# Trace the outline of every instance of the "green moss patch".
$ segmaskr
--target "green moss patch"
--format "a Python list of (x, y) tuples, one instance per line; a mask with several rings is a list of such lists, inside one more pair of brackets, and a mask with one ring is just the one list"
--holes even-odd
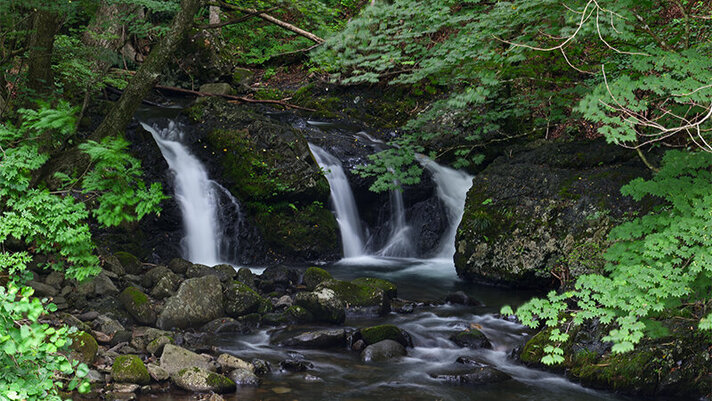
[(119, 355), (115, 360), (111, 370), (112, 378), (115, 382), (122, 383), (133, 383), (142, 385), (146, 385), (150, 383), (150, 376), (148, 371), (142, 360), (136, 355)]

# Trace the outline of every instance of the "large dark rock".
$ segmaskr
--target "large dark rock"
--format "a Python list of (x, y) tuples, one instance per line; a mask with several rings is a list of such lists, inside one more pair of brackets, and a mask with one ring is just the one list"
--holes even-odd
[(359, 284), (333, 279), (324, 281), (317, 285), (316, 290), (327, 289), (333, 290), (337, 297), (350, 311), (358, 313), (364, 312), (383, 315), (390, 311), (390, 305), (389, 298), (385, 295), (385, 291), (371, 284)]
[(362, 329), (360, 331), (361, 337), (366, 345), (374, 344), (387, 339), (395, 341), (399, 343), (405, 347), (413, 345), (410, 335), (408, 333), (394, 325), (386, 324)]
[(224, 315), (223, 296), (222, 286), (217, 276), (209, 275), (207, 276), (185, 280), (180, 286), (176, 295), (168, 298), (164, 307), (157, 319), (156, 324), (159, 328), (164, 329), (196, 327)]
[(476, 329), (470, 329), (456, 334), (451, 336), (450, 339), (452, 341), (456, 344), (460, 346), (474, 349), (485, 348), (489, 349), (493, 347), (490, 342), (484, 334), (480, 331)]
[(295, 300), (295, 305), (303, 308), (310, 312), (317, 321), (340, 324), (344, 322), (345, 318), (345, 304), (339, 299), (334, 291), (328, 288), (322, 288), (312, 292), (301, 292), (296, 295)]
[(119, 296), (119, 300), (122, 305), (137, 322), (144, 325), (153, 325), (156, 321), (156, 314), (149, 300), (148, 296), (136, 287), (127, 287)]
[(345, 344), (346, 334), (344, 329), (332, 329), (330, 330), (322, 330), (305, 332), (297, 335), (287, 336), (288, 337), (277, 341), (280, 345), (289, 347), (308, 348), (315, 348), (319, 349), (335, 347), (343, 347)]
[(600, 141), (566, 143), (549, 143), (498, 158), (474, 178), (473, 185), (469, 192), (463, 218), (457, 232), (455, 263), (458, 274), (464, 280), (523, 287), (547, 287), (557, 283), (556, 275), (563, 281), (570, 277), (594, 271), (604, 265), (600, 257), (608, 231), (627, 214), (639, 208), (632, 200), (621, 195), (620, 188), (632, 179), (648, 173), (631, 152)]
[(361, 360), (364, 362), (381, 362), (385, 361), (406, 355), (406, 350), (399, 342), (387, 339), (368, 346), (361, 352)]
[(431, 373), (431, 377), (448, 384), (475, 385), (482, 385), (500, 382), (510, 380), (511, 376), (494, 368), (487, 366), (481, 366), (472, 368), (466, 371), (453, 372)]
[(260, 306), (265, 300), (258, 294), (244, 283), (238, 281), (234, 281), (228, 285), (224, 292), (225, 304), (225, 312), (232, 317), (238, 317), (257, 312)]

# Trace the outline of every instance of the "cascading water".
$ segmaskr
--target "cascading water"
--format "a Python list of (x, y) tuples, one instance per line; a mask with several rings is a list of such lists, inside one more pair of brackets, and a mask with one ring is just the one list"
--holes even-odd
[[(140, 123), (146, 131), (150, 132), (174, 175), (175, 189), (175, 197), (181, 209), (185, 233), (182, 243), (184, 257), (192, 262), (212, 266), (218, 264), (236, 260), (237, 234), (226, 235), (229, 230), (221, 224), (228, 215), (240, 218), (241, 214), (239, 204), (229, 191), (210, 179), (204, 166), (181, 142), (183, 133), (172, 120), (167, 128), (163, 129), (143, 123)], [(239, 220), (231, 226), (239, 228)]]
[(349, 258), (361, 256), (365, 254), (363, 235), (363, 231), (355, 200), (349, 183), (340, 161), (335, 157), (316, 145), (308, 144), (317, 162), (324, 170), (327, 179), (329, 183), (332, 202), (335, 210), (336, 217), (341, 233), (344, 257)]
[(421, 161), (424, 167), (432, 173), (433, 180), (436, 184), (437, 195), (445, 207), (449, 225), (440, 242), (440, 249), (434, 257), (445, 259), (452, 259), (455, 253), (455, 242), (456, 232), (463, 215), (467, 194), (472, 185), (473, 177), (467, 173), (440, 165), (430, 159), (424, 158)]
[(416, 251), (411, 236), (411, 227), (407, 224), (403, 197), (403, 193), (399, 189), (394, 189), (389, 193), (390, 201), (390, 211), (391, 215), (390, 222), (390, 232), (388, 241), (384, 247), (376, 253), (379, 256), (394, 257), (412, 257)]

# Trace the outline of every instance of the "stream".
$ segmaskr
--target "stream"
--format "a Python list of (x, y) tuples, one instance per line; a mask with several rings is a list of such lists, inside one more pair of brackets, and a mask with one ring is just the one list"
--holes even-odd
[[(238, 388), (237, 393), (224, 395), (226, 400), (474, 400), (490, 401), (517, 400), (624, 400), (629, 398), (587, 389), (558, 375), (527, 368), (508, 357), (514, 348), (523, 344), (530, 334), (527, 329), (515, 323), (494, 316), (504, 304), (516, 307), (538, 293), (530, 291), (504, 289), (465, 283), (456, 276), (453, 261), (455, 232), (460, 219), (471, 177), (428, 160), (421, 161), (425, 169), (431, 172), (449, 227), (443, 233), (439, 244), (426, 259), (413, 251), (415, 242), (405, 211), (402, 194), (398, 191), (391, 193), (389, 238), (377, 246), (370, 245), (369, 228), (362, 225), (355, 200), (340, 161), (325, 149), (310, 143), (311, 150), (327, 175), (332, 191), (332, 206), (344, 240), (343, 249), (346, 258), (338, 262), (320, 265), (337, 279), (346, 280), (367, 276), (386, 279), (397, 285), (399, 298), (421, 302), (411, 313), (391, 313), (383, 317), (348, 315), (344, 327), (348, 330), (389, 323), (410, 333), (414, 347), (407, 350), (407, 356), (384, 363), (363, 363), (358, 353), (345, 348), (313, 350), (295, 350), (273, 345), (271, 340), (286, 331), (300, 332), (330, 327), (320, 326), (261, 328), (249, 334), (219, 334), (210, 339), (208, 345), (248, 361), (256, 357), (268, 361), (273, 368), (258, 388)], [(182, 211), (185, 234), (182, 243), (184, 257), (194, 262), (209, 264), (230, 262), (229, 248), (237, 245), (221, 225), (221, 210), (232, 207), (239, 216), (239, 204), (225, 189), (209, 178), (200, 163), (181, 142), (180, 132), (173, 123), (166, 128), (143, 124), (157, 142), (173, 173), (177, 200)], [(460, 357), (467, 357), (494, 367), (512, 376), (513, 380), (478, 386), (446, 384), (431, 377), (432, 373), (453, 371), (464, 366), (454, 362)], [(492, 343), (492, 349), (470, 349), (457, 346), (448, 337), (474, 326), (482, 331)], [(307, 359), (314, 367), (302, 373), (280, 371), (279, 362), (287, 358)], [(445, 295), (460, 291), (481, 302), (483, 306), (469, 306), (442, 304)], [(139, 400), (180, 401), (196, 399), (193, 394), (177, 391), (166, 394), (140, 395)]]

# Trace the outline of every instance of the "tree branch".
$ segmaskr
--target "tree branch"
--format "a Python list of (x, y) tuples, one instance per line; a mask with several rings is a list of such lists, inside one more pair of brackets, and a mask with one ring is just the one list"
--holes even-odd
[(264, 12), (248, 8), (243, 8), (227, 3), (222, 0), (218, 0), (218, 5), (223, 8), (230, 10), (243, 12), (244, 13), (252, 14), (264, 20), (300, 35), (316, 43), (320, 44), (324, 42), (324, 39), (293, 25), (278, 19)]
[(168, 86), (156, 85), (155, 88), (160, 90), (164, 90), (179, 93), (188, 94), (201, 97), (220, 97), (228, 99), (235, 103), (241, 102), (246, 103), (258, 103), (275, 104), (290, 108), (312, 112), (316, 112), (317, 110), (296, 105), (287, 102), (283, 100), (262, 100), (230, 95), (206, 93), (192, 90)]

